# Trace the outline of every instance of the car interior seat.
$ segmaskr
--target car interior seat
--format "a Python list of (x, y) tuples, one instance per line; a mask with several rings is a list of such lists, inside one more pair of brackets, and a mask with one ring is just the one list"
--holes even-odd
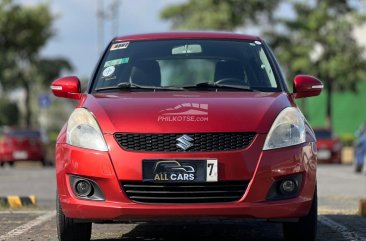
[(238, 61), (229, 60), (227, 61), (221, 61), (216, 64), (214, 77), (214, 81), (216, 82), (225, 79), (229, 79), (222, 84), (226, 84), (239, 85), (239, 84), (246, 85), (245, 81), (244, 70), (243, 65)]
[(154, 60), (146, 60), (142, 61), (136, 62), (132, 68), (131, 73), (131, 79), (132, 83), (134, 83), (138, 85), (149, 86), (161, 86), (161, 76), (160, 67), (158, 62)]

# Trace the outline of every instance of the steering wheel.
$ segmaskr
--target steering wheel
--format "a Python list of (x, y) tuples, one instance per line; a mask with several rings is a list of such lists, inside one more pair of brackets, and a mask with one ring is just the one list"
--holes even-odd
[(244, 81), (240, 79), (236, 78), (221, 78), (223, 79), (219, 79), (219, 80), (213, 83), (218, 84), (222, 84), (226, 82), (230, 82), (226, 84), (237, 85), (244, 85)]

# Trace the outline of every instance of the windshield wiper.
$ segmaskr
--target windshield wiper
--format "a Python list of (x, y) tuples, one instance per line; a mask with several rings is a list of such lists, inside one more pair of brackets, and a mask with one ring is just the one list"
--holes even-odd
[(128, 82), (122, 82), (117, 85), (113, 86), (109, 86), (101, 87), (95, 89), (96, 92), (109, 90), (128, 89), (150, 89), (155, 91), (158, 90), (178, 90), (180, 91), (190, 89), (212, 88), (220, 89), (218, 88), (227, 89), (233, 89), (254, 92), (252, 91), (257, 91), (246, 86), (232, 85), (228, 85), (213, 83), (205, 82), (199, 83), (195, 85), (183, 86), (178, 87), (172, 86), (163, 86), (165, 87), (157, 86), (151, 86), (139, 85), (134, 83)]
[(246, 86), (234, 85), (228, 85), (213, 83), (206, 82), (202, 82), (195, 85), (186, 86), (182, 86), (182, 88), (187, 89), (191, 89), (198, 88), (196, 89), (203, 88), (217, 88), (215, 89), (221, 88), (232, 89), (236, 89), (253, 92), (253, 91), (257, 91), (254, 89), (252, 89)]
[(128, 82), (122, 82), (117, 85), (113, 86), (100, 87), (95, 89), (95, 91), (99, 92), (100, 91), (110, 90), (123, 89), (151, 89), (155, 91), (156, 90), (182, 90), (182, 88), (176, 87), (169, 87), (151, 86), (139, 85), (134, 83)]

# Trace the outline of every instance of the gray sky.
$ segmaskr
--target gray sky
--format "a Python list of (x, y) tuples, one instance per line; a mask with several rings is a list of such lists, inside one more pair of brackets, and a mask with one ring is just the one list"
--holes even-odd
[[(97, 19), (97, 2), (102, 0), (16, 0), (22, 4), (29, 5), (45, 2), (49, 2), (53, 13), (57, 18), (54, 24), (54, 29), (56, 34), (48, 43), (42, 52), (43, 56), (60, 56), (68, 58), (75, 68), (72, 74), (89, 78), (99, 57), (98, 50)], [(119, 12), (118, 31), (113, 31), (110, 19), (105, 21), (104, 48), (113, 37), (116, 32), (120, 35), (149, 32), (165, 31), (169, 31), (169, 23), (162, 21), (159, 17), (159, 13), (167, 5), (186, 1), (184, 0), (119, 0), (120, 5)], [(104, 0), (104, 6), (105, 10), (110, 9), (113, 0)]]

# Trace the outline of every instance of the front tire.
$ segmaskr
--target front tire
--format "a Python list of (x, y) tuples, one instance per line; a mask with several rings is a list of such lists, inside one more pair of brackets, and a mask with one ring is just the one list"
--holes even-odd
[(47, 167), (48, 165), (46, 164), (48, 164), (46, 160), (44, 159), (43, 158), (40, 162), (42, 166), (43, 167)]
[(57, 219), (56, 217), (57, 225), (57, 229), (58, 237), (59, 241), (90, 241), (91, 237), (92, 223), (81, 223), (75, 222), (75, 220), (71, 218), (66, 217), (63, 212), (58, 198), (57, 199)]
[(283, 231), (284, 237), (286, 241), (314, 241), (316, 237), (317, 227), (317, 192), (315, 188), (315, 191), (312, 203), (311, 208), (307, 216), (300, 218), (299, 222), (291, 223), (283, 223)]
[(361, 173), (363, 168), (363, 165), (356, 164), (355, 163), (354, 168), (355, 173)]

